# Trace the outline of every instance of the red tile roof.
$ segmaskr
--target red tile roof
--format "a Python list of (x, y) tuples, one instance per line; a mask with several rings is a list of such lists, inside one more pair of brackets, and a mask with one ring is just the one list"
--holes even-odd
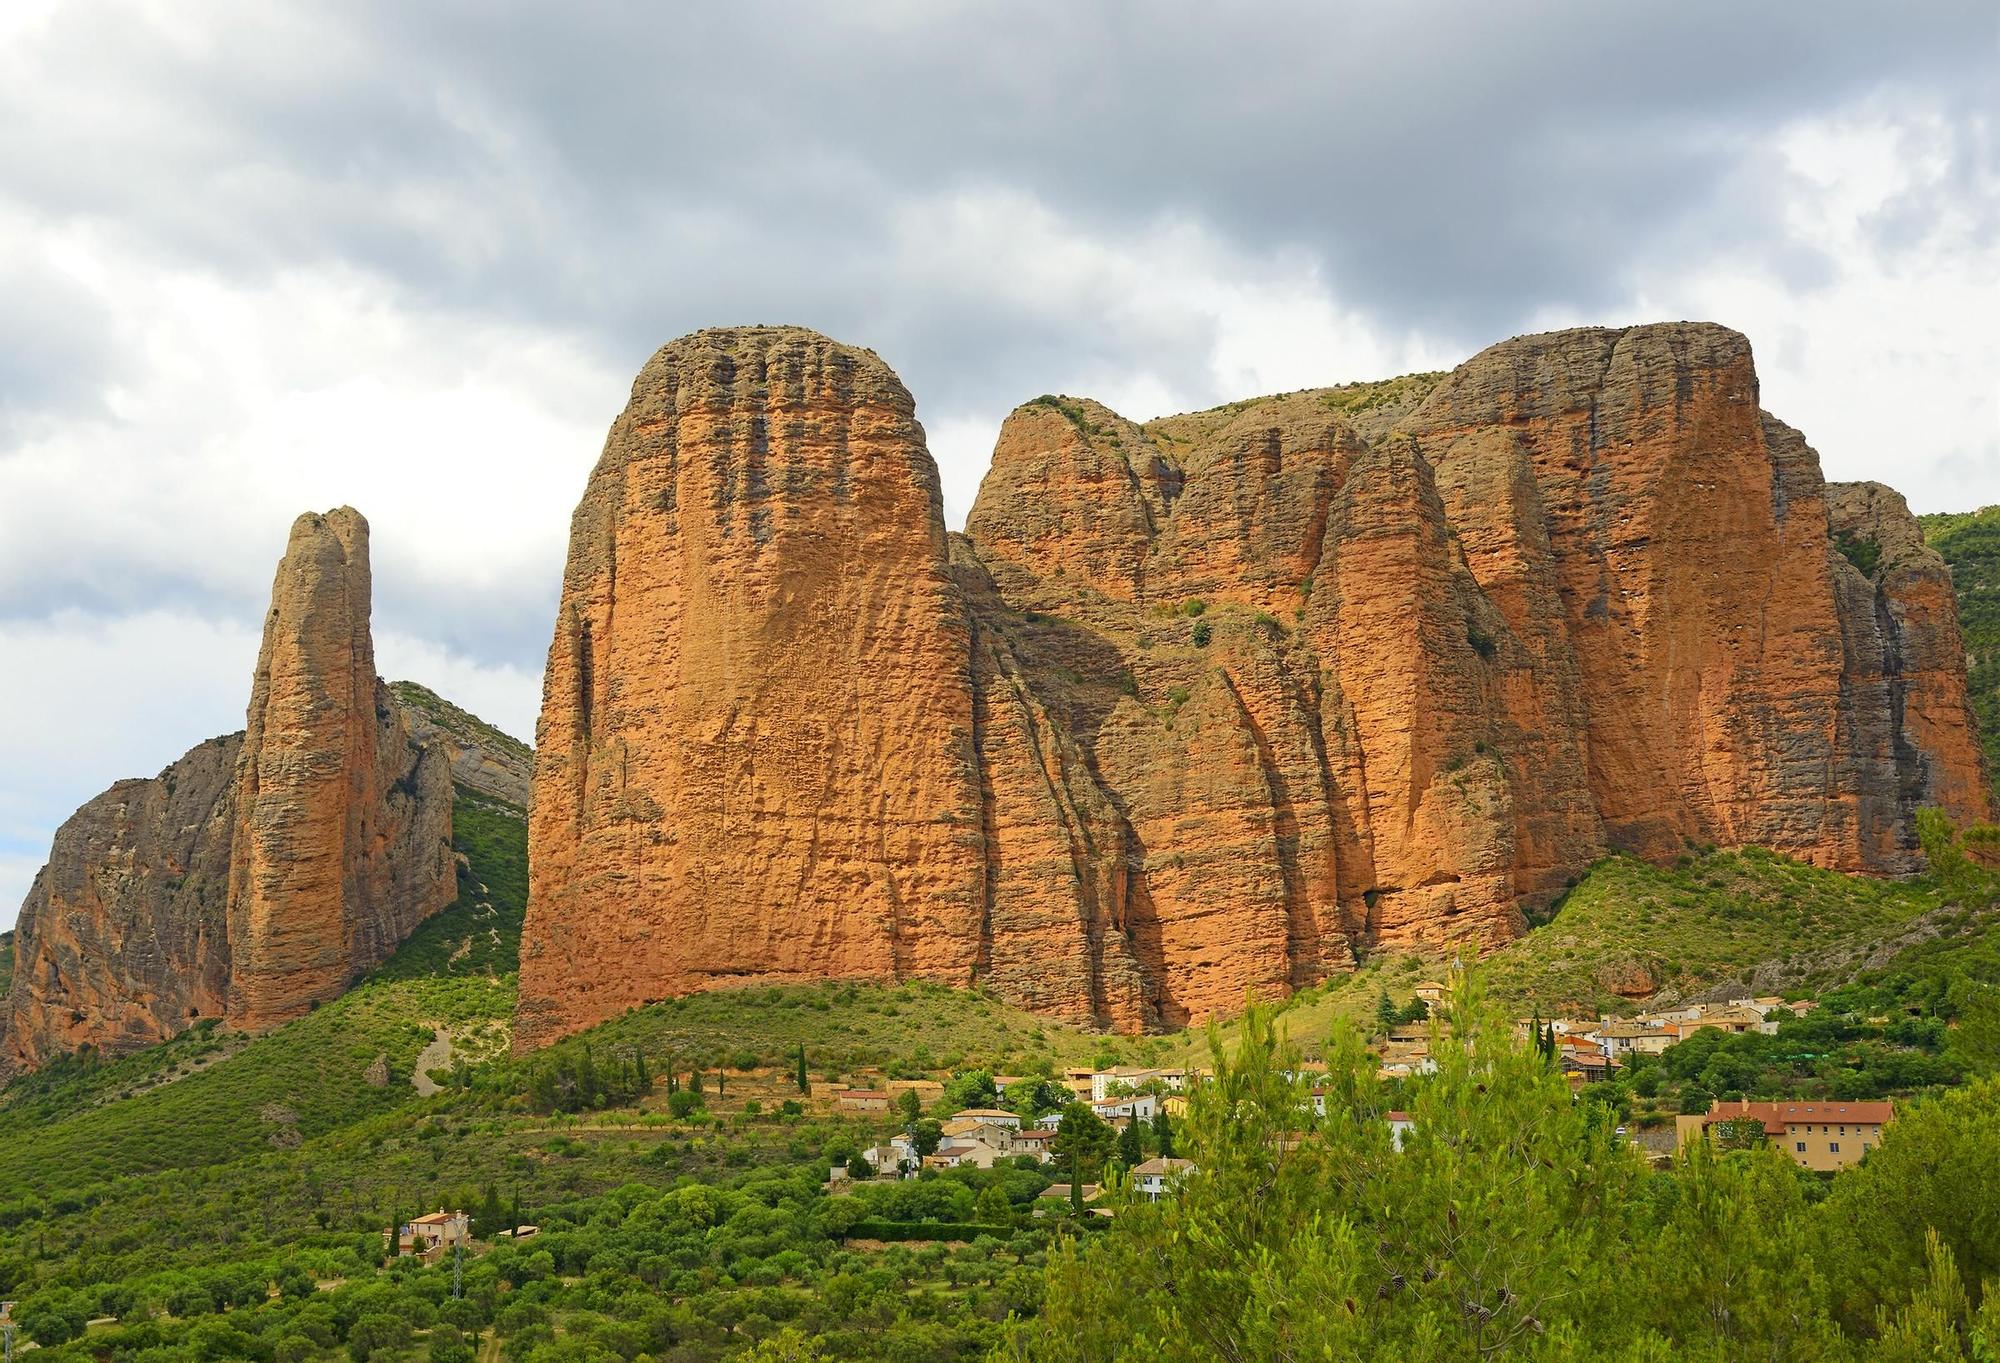
[(1810, 1103), (1733, 1102), (1717, 1101), (1703, 1118), (1703, 1125), (1745, 1117), (1756, 1118), (1768, 1130), (1787, 1128), (1792, 1125), (1821, 1124), (1882, 1125), (1893, 1119), (1893, 1104), (1885, 1101)]

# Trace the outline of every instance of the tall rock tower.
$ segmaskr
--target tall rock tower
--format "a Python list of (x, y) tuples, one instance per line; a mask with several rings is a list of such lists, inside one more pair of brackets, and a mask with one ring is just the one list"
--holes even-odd
[(0, 1077), (87, 1044), (116, 1054), (157, 1043), (208, 1017), (248, 1030), (276, 1025), (338, 995), (455, 894), (450, 756), (442, 745), (413, 742), (402, 714), (373, 670), (367, 523), (350, 508), (299, 517), (277, 573), (245, 733), (204, 741), (152, 779), (122, 781), (84, 805), (62, 826), (20, 912), (15, 976), (0, 1018)]
[(538, 733), (517, 1044), (528, 1048), (642, 1002), (729, 982), (837, 977), (972, 979), (979, 955), (981, 870), (966, 621), (948, 572), (939, 483), (907, 391), (879, 357), (798, 328), (746, 328), (704, 331), (666, 345), (642, 370), (576, 511)]
[(417, 924), (450, 901), (456, 889), (450, 851), (450, 770), (443, 749), (413, 747), (400, 712), (375, 671), (370, 622), (372, 589), (366, 520), (350, 507), (298, 517), (276, 574), (235, 779), (235, 824), (228, 895), (231, 966), (227, 1016), (230, 1025), (257, 1030), (287, 1020), (340, 993), (360, 971), (382, 961)]

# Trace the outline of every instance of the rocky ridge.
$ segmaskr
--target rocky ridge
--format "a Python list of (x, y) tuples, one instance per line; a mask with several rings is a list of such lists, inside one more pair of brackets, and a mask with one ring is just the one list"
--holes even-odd
[(1176, 1025), (1317, 980), (1384, 946), (1497, 946), (1607, 849), (1668, 858), (1693, 845), (1758, 843), (1836, 869), (1898, 874), (1914, 866), (1913, 810), (1933, 802), (1966, 819), (1986, 812), (1947, 577), (1908, 547), (1865, 574), (1838, 547), (1846, 534), (1906, 547), (1916, 526), (1898, 502), (1825, 486), (1805, 440), (1761, 410), (1748, 342), (1723, 327), (1674, 324), (1517, 337), (1444, 374), (1286, 395), (1140, 424), (1085, 398), (1041, 397), (1008, 418), (963, 537), (943, 534), (936, 480), (908, 395), (878, 357), (793, 328), (704, 331), (665, 347), (641, 373), (576, 514), (538, 744), (519, 1044), (529, 1048), (647, 999), (730, 983), (839, 975), (980, 982), (1014, 1002), (1075, 1021), (1131, 1029)]
[(451, 849), (451, 759), (444, 745), (413, 742), (404, 714), (373, 670), (367, 523), (349, 508), (298, 519), (275, 580), (244, 733), (204, 741), (152, 779), (120, 781), (65, 821), (22, 907), (0, 1050), (0, 1069), (30, 1068), (86, 1044), (114, 1053), (154, 1044), (207, 1017), (245, 1030), (277, 1025), (340, 993), (456, 892)]

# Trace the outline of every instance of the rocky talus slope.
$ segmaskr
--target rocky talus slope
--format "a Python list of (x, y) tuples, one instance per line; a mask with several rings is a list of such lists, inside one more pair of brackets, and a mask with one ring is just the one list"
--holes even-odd
[(291, 1019), (338, 994), (453, 896), (451, 756), (443, 744), (413, 742), (403, 712), (376, 676), (369, 630), (370, 582), (366, 521), (346, 508), (298, 518), (276, 577), (244, 733), (205, 741), (152, 779), (121, 781), (64, 822), (22, 908), (0, 1055), (0, 1068), (29, 1068), (85, 1044), (116, 1053), (153, 1044), (206, 1017), (240, 1028), (263, 1028)]
[[(1915, 865), (1914, 809), (1927, 802), (1976, 818), (1986, 807), (1950, 593), (1900, 501), (1827, 487), (1803, 438), (1761, 410), (1748, 342), (1716, 325), (1675, 324), (1516, 338), (1442, 374), (1285, 395), (1140, 425), (1084, 398), (1042, 397), (1008, 418), (963, 537), (943, 534), (936, 479), (906, 392), (877, 357), (792, 328), (706, 331), (665, 347), (641, 373), (576, 515), (538, 745), (519, 1043), (531, 1047), (653, 997), (749, 980), (916, 976), (988, 985), (1011, 1001), (1075, 1021), (1132, 1029), (1176, 1025), (1317, 980), (1386, 945), (1496, 946), (1607, 849), (1666, 859), (1698, 844), (1764, 845), (1831, 868), (1896, 874)], [(1837, 539), (1861, 523), (1881, 542), (1917, 546), (1862, 572)]]

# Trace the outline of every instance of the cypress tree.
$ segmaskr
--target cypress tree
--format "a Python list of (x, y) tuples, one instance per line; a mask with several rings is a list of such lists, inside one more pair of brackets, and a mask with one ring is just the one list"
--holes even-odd
[(799, 1092), (803, 1095), (809, 1094), (810, 1090), (807, 1069), (806, 1051), (802, 1042), (797, 1049), (796, 1081)]

